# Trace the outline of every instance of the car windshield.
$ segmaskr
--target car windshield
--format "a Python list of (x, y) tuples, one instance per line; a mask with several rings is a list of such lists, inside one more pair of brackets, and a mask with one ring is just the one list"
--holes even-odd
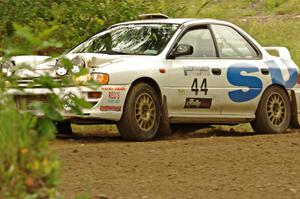
[(121, 25), (113, 27), (94, 36), (84, 42), (78, 46), (73, 50), (69, 53), (102, 53), (109, 54), (144, 55), (158, 55), (165, 47), (178, 27), (178, 25), (172, 24), (132, 24), (128, 25)]

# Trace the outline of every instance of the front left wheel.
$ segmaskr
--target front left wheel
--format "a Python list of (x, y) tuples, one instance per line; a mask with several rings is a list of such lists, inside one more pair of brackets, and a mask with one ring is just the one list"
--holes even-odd
[(150, 140), (155, 137), (159, 126), (160, 118), (160, 102), (156, 92), (149, 84), (143, 83), (138, 83), (132, 88), (128, 94), (124, 107), (123, 114), (121, 120), (117, 124), (118, 129), (120, 133), (123, 138), (129, 140), (146, 141)]

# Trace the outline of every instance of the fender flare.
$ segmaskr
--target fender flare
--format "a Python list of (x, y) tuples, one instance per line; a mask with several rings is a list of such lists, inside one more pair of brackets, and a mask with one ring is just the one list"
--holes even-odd
[(291, 90), (291, 108), (292, 110), (291, 115), (291, 119), (290, 128), (293, 129), (299, 129), (300, 127), (300, 123), (298, 118), (297, 107), (297, 102), (296, 95), (294, 90)]
[(158, 136), (163, 136), (170, 135), (172, 134), (172, 130), (171, 125), (169, 119), (168, 109), (167, 104), (167, 99), (165, 95), (163, 97), (161, 108), (161, 114), (160, 123), (158, 131)]

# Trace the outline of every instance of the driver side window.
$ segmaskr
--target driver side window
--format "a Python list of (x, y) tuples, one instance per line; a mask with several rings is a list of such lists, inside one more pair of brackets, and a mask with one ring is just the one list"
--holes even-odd
[(183, 44), (189, 45), (193, 47), (193, 54), (184, 56), (184, 57), (199, 58), (215, 58), (216, 56), (216, 51), (212, 37), (209, 29), (205, 28), (201, 28), (197, 29), (193, 29), (186, 32), (178, 43), (178, 45)]

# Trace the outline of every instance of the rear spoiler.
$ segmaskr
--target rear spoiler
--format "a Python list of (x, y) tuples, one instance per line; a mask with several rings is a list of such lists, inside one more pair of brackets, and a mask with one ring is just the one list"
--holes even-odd
[(286, 47), (263, 47), (265, 50), (270, 51), (277, 51), (279, 55), (279, 57), (285, 59), (289, 59), (289, 60), (291, 59), (291, 55), (289, 51)]
[(161, 13), (153, 13), (149, 14), (142, 14), (138, 15), (138, 19), (142, 20), (153, 19), (166, 19), (170, 18), (166, 15)]

